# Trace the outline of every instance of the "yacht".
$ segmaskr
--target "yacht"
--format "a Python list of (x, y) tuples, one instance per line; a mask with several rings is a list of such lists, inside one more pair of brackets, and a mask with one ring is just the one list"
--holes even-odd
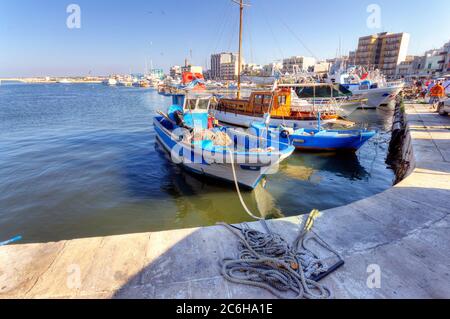
[(350, 91), (355, 97), (366, 98), (367, 100), (367, 108), (391, 108), (395, 107), (396, 98), (403, 89), (404, 87), (404, 83), (400, 81), (396, 82), (388, 82), (378, 69), (370, 72), (365, 72), (357, 68), (351, 68), (345, 72), (338, 72), (330, 77), (330, 80), (334, 83), (338, 83)]

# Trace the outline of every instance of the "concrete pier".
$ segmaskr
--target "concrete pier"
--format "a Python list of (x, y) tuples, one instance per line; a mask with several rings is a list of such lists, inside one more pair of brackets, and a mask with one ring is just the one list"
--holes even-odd
[[(324, 211), (316, 223), (316, 232), (343, 255), (346, 265), (323, 282), (333, 289), (336, 298), (450, 298), (450, 119), (431, 112), (428, 105), (406, 105), (411, 151), (409, 160), (413, 165), (409, 176), (394, 187), (382, 193), (346, 206)], [(55, 243), (0, 246), (0, 298), (249, 298), (275, 298), (264, 290), (229, 283), (221, 277), (218, 262), (225, 257), (235, 257), (237, 241), (225, 228), (214, 227), (74, 240)], [(301, 217), (269, 221), (269, 227), (290, 241), (297, 235)], [(370, 270), (379, 267), (381, 274), (380, 288), (368, 288), (367, 281)], [(260, 230), (259, 222), (249, 225)]]

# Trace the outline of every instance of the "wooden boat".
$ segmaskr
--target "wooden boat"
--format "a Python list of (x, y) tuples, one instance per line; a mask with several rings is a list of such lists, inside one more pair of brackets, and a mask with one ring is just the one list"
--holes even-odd
[[(251, 127), (253, 122), (257, 122), (262, 120), (265, 114), (269, 113), (271, 117), (271, 123), (275, 125), (284, 125), (295, 128), (310, 128), (317, 127), (318, 123), (317, 113), (312, 104), (310, 110), (302, 109), (294, 109), (292, 106), (292, 91), (290, 87), (280, 87), (270, 91), (253, 91), (249, 98), (244, 99), (234, 98), (220, 98), (212, 113), (214, 114), (215, 118), (224, 123), (245, 127)], [(331, 109), (321, 114), (322, 123), (335, 122), (338, 118), (338, 113)]]
[(171, 154), (171, 158), (174, 163), (182, 165), (186, 170), (200, 175), (230, 182), (235, 182), (248, 189), (254, 189), (265, 175), (275, 168), (282, 161), (293, 153), (294, 147), (286, 143), (280, 143), (275, 140), (267, 141), (229, 127), (214, 127), (209, 117), (210, 98), (203, 95), (178, 95), (172, 97), (173, 103), (166, 114), (162, 114), (154, 118), (154, 125), (158, 139), (166, 150)]

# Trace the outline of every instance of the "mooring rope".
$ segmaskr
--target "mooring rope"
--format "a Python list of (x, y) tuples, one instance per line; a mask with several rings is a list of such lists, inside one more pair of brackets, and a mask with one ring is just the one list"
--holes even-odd
[(237, 177), (237, 175), (235, 167), (233, 150), (227, 147), (226, 150), (228, 150), (230, 154), (231, 164), (234, 181), (237, 193), (240, 200), (241, 204), (248, 215), (253, 218), (257, 220), (263, 220), (264, 218), (256, 216), (257, 215), (253, 214), (247, 206), (245, 202), (241, 193)]
[(246, 227), (242, 229), (226, 224), (219, 224), (226, 228), (239, 239), (239, 253), (237, 259), (224, 259), (221, 264), (221, 271), (224, 278), (230, 282), (263, 288), (279, 298), (310, 299), (327, 299), (332, 298), (332, 292), (328, 287), (317, 282), (312, 279), (328, 271), (328, 268), (322, 260), (306, 247), (306, 243), (313, 240), (336, 255), (341, 260), (340, 255), (315, 234), (310, 236), (313, 221), (319, 211), (313, 211), (291, 247), (280, 235), (271, 232), (265, 220), (261, 222), (268, 233), (263, 233)]
[(272, 232), (269, 228), (265, 219), (254, 215), (247, 206), (243, 198), (240, 190), (235, 167), (233, 149), (226, 148), (230, 154), (231, 164), (234, 180), (239, 199), (244, 209), (249, 216), (261, 222), (267, 233), (263, 233), (252, 229), (245, 223), (243, 229), (223, 223), (218, 223), (239, 238), (239, 253), (237, 259), (224, 259), (221, 263), (221, 272), (223, 277), (230, 282), (263, 288), (267, 290), (277, 297), (283, 299), (289, 298), (300, 299), (332, 299), (332, 292), (328, 287), (311, 279), (325, 273), (329, 270), (326, 264), (306, 246), (307, 242), (314, 241), (334, 254), (342, 261), (341, 256), (321, 239), (318, 235), (312, 232), (313, 223), (319, 214), (317, 210), (311, 212), (299, 234), (291, 246), (279, 235)]

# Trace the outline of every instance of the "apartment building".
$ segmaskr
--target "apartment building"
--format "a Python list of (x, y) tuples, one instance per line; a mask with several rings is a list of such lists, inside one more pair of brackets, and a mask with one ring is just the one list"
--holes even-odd
[(247, 64), (243, 65), (243, 67), (242, 74), (245, 75), (254, 76), (258, 76), (262, 75), (263, 71), (263, 66), (258, 64), (254, 64), (250, 63), (251, 64)]
[(332, 63), (330, 62), (320, 61), (313, 66), (313, 72), (317, 74), (323, 74), (321, 75), (328, 74), (332, 65)]
[(219, 79), (221, 80), (228, 81), (233, 81), (237, 79), (238, 71), (238, 63), (235, 61), (228, 63), (222, 63), (220, 66), (220, 75)]
[(358, 48), (356, 52), (355, 63), (357, 65), (366, 67), (370, 69), (379, 69), (386, 77), (391, 78), (396, 76), (398, 66), (401, 62), (405, 61), (407, 54), (410, 39), (410, 35), (406, 33), (389, 33), (385, 32), (377, 34), (361, 37), (358, 43)]
[(234, 80), (235, 77), (237, 77), (238, 69), (238, 58), (237, 54), (229, 52), (224, 52), (220, 53), (211, 55), (211, 78), (215, 80)]
[(276, 61), (278, 62), (273, 62), (269, 64), (263, 66), (261, 73), (264, 76), (272, 76), (277, 75), (281, 73), (283, 69), (283, 63), (280, 61)]
[(296, 56), (294, 56), (283, 60), (283, 72), (286, 73), (291, 73), (291, 74), (296, 72), (296, 70), (307, 72), (310, 68), (313, 68), (316, 63), (316, 59), (312, 57)]
[(416, 62), (422, 57), (414, 56), (407, 56), (404, 61), (400, 62), (398, 66), (397, 67), (396, 76), (397, 78), (401, 78), (406, 77), (412, 74), (417, 71), (415, 70), (419, 65), (421, 64)]

